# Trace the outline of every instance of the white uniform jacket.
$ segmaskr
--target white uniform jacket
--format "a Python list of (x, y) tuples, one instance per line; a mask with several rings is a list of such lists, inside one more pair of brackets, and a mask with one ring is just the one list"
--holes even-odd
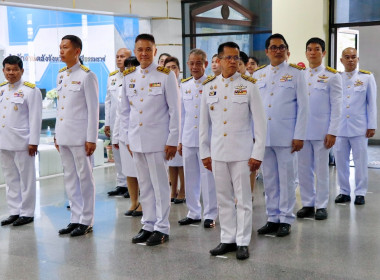
[(128, 68), (124, 73), (124, 78), (121, 101), (120, 114), (119, 140), (130, 145), (130, 149), (135, 152), (147, 153), (164, 151), (165, 145), (174, 146), (178, 146), (179, 134), (179, 111), (178, 86), (175, 74), (168, 69), (154, 63), (142, 70), (140, 66)]
[(376, 102), (377, 92), (377, 86), (373, 74), (367, 71), (361, 70), (353, 70), (355, 71), (341, 73), (343, 84), (343, 97), (342, 112), (340, 120), (339, 131), (338, 136), (345, 137), (349, 137), (362, 136), (366, 134), (367, 129), (377, 129), (377, 106)]
[(22, 79), (12, 85), (7, 82), (0, 84), (0, 115), (2, 116), (0, 119), (0, 149), (12, 151), (21, 151), (28, 150), (28, 145), (38, 145), (40, 138), (42, 114), (42, 98), (40, 90), (33, 84), (25, 82)]
[(98, 135), (99, 117), (99, 96), (98, 81), (96, 75), (86, 67), (78, 63), (69, 69), (65, 68), (61, 69), (57, 77), (57, 87), (58, 99), (56, 125), (55, 128), (57, 145), (79, 146), (83, 145), (87, 142), (96, 143)]
[(110, 72), (107, 82), (107, 92), (105, 100), (105, 126), (111, 126), (111, 132), (114, 128), (116, 116), (117, 104), (119, 103), (121, 96), (121, 90), (123, 79), (123, 73), (118, 70), (115, 71), (111, 73)]
[[(204, 83), (201, 105), (200, 136), (199, 149), (200, 147), (200, 155), (202, 159), (210, 157), (214, 160), (228, 162), (249, 160), (251, 158), (262, 161), (265, 149), (266, 125), (265, 113), (259, 92), (252, 78), (236, 73), (229, 78), (225, 79), (221, 75), (208, 79)], [(256, 141), (254, 146), (252, 139), (252, 118), (255, 123), (254, 133), (256, 137)], [(210, 127), (212, 124), (211, 144), (209, 139)]]
[[(274, 146), (291, 147), (293, 139), (306, 140), (306, 132), (308, 112), (308, 98), (305, 77), (301, 67), (284, 62), (277, 66), (268, 65), (255, 71), (253, 77), (257, 80), (256, 84), (261, 94), (268, 121), (267, 131), (266, 146)], [(256, 122), (253, 123), (256, 127)]]
[(307, 128), (306, 140), (323, 140), (328, 133), (337, 137), (341, 113), (342, 99), (342, 79), (336, 70), (331, 68), (320, 65), (320, 66), (313, 69), (307, 69), (305, 72), (307, 83), (309, 98), (309, 114)]

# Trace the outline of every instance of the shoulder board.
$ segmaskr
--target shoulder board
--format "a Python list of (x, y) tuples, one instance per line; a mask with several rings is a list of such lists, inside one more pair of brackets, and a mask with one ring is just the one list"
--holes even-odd
[(194, 76), (191, 76), (185, 79), (182, 79), (181, 82), (182, 83), (186, 82), (194, 78), (192, 77)]
[(135, 68), (137, 67), (134, 66), (130, 67), (123, 71), (123, 75), (125, 76), (131, 73), (132, 73), (137, 69)]
[(81, 64), (80, 67), (80, 68), (86, 72), (89, 72), (91, 70), (89, 68)]
[(241, 76), (243, 79), (253, 83), (254, 84), (255, 84), (257, 80), (249, 76), (242, 74)]
[(162, 66), (158, 66), (157, 69), (157, 71), (167, 74), (169, 74), (171, 70)]
[(10, 82), (6, 81), (2, 83), (1, 82), (0, 87), (5, 85), (9, 83)]
[(326, 70), (335, 74), (339, 72), (335, 69), (331, 67), (328, 66), (327, 65)]
[(304, 70), (307, 68), (299, 66), (295, 64), (290, 63), (289, 66), (290, 66), (299, 70)]
[(120, 71), (118, 70), (112, 72), (108, 75), (111, 76), (112, 76), (118, 73)]
[(360, 69), (359, 72), (366, 74), (371, 74), (371, 72), (369, 71)]
[(36, 85), (32, 83), (28, 82), (25, 82), (22, 84), (33, 89), (34, 87), (35, 89)]
[(262, 69), (268, 65), (263, 65), (254, 70), (254, 72), (255, 72)]
[(60, 73), (66, 70), (68, 68), (66, 66), (62, 68), (59, 70), (59, 74)]
[(209, 77), (201, 84), (204, 85), (211, 81), (215, 79), (216, 77), (217, 76), (213, 75)]

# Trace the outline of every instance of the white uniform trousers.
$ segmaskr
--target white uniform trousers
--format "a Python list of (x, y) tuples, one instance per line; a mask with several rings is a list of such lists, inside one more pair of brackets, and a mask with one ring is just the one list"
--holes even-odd
[(126, 177), (123, 173), (122, 169), (122, 165), (120, 153), (120, 150), (115, 148), (113, 144), (112, 146), (112, 150), (115, 164), (116, 171), (117, 173), (117, 186), (120, 187), (126, 187), (127, 185), (126, 181)]
[[(305, 140), (302, 150), (298, 152), (298, 167), (301, 199), (302, 201), (302, 206), (307, 207), (315, 207), (318, 209), (323, 208), (327, 208), (329, 197), (329, 168), (328, 164), (329, 156), (329, 149), (326, 149), (323, 140)], [(316, 188), (314, 186), (315, 178), (316, 176)]]
[(35, 157), (30, 156), (28, 151), (18, 151), (0, 150), (0, 157), (3, 173), (7, 187), (6, 188), (6, 196), (10, 215), (17, 215), (29, 217), (34, 217), (36, 198), (36, 180), (35, 161)]
[(143, 225), (143, 229), (151, 232), (154, 231), (158, 231), (162, 233), (169, 234), (170, 228), (169, 220), (170, 204), (170, 188), (166, 168), (167, 170), (167, 163), (164, 152), (160, 152), (144, 153), (134, 152), (133, 157), (136, 167), (137, 175), (140, 191), (140, 200), (143, 210), (143, 216), (141, 221)]
[(183, 146), (182, 149), (183, 154), (184, 172), (185, 181), (186, 203), (189, 210), (187, 217), (194, 219), (201, 219), (202, 215), (201, 211), (202, 211), (200, 200), (201, 191), (204, 210), (203, 215), (204, 219), (208, 219), (215, 220), (217, 217), (217, 205), (216, 192), (213, 174), (203, 166), (199, 153), (199, 147), (187, 147)]
[(70, 223), (78, 223), (92, 226), (94, 222), (95, 194), (95, 184), (93, 176), (91, 160), (86, 154), (84, 145), (82, 146), (71, 146), (59, 145), (64, 174), (64, 183), (67, 195), (70, 201), (71, 211)]
[(295, 217), (293, 213), (293, 209), (296, 203), (294, 175), (294, 164), (293, 162), (294, 154), (291, 154), (291, 147), (266, 147), (263, 162), (263, 176), (266, 204), (266, 209), (269, 222), (290, 224), (294, 221)]
[[(215, 180), (216, 190), (221, 231), (221, 243), (237, 243), (238, 246), (248, 246), (251, 240), (252, 226), (252, 198), (250, 186), (250, 172), (247, 159), (247, 161), (228, 162), (218, 161), (212, 161), (212, 167)], [(238, 203), (235, 206), (235, 197)]]
[(340, 187), (340, 193), (346, 195), (350, 195), (351, 192), (349, 179), (350, 175), (349, 164), (350, 153), (351, 149), (355, 166), (355, 186), (356, 184), (355, 193), (356, 196), (365, 196), (367, 192), (368, 186), (368, 156), (367, 152), (368, 140), (365, 136), (358, 136), (356, 137), (337, 137), (337, 141), (335, 147), (335, 155), (336, 165), (338, 176), (338, 183)]

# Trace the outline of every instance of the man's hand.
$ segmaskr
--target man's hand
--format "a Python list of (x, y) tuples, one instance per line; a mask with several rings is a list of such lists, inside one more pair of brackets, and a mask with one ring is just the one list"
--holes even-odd
[(130, 151), (130, 147), (128, 143), (127, 145), (127, 148), (132, 158), (133, 156), (133, 154), (131, 150)]
[(366, 136), (368, 138), (370, 138), (374, 136), (375, 134), (375, 129), (367, 129)]
[(110, 126), (105, 126), (104, 128), (104, 132), (107, 137), (108, 137), (112, 136), (110, 134)]
[(301, 150), (303, 146), (303, 140), (301, 140), (293, 139), (292, 142), (292, 148), (291, 153), (297, 152)]
[(248, 166), (250, 167), (250, 171), (253, 172), (259, 169), (261, 164), (261, 161), (257, 160), (253, 158), (250, 158), (248, 162)]
[(58, 152), (60, 152), (59, 147), (59, 145), (57, 145), (56, 140), (54, 137), (54, 144)]
[(118, 150), (119, 150), (119, 144), (113, 144), (114, 148)]
[(88, 142), (86, 140), (85, 145), (85, 149), (87, 156), (91, 156), (94, 152), (96, 148), (96, 143)]
[(324, 146), (325, 144), (326, 149), (329, 149), (333, 147), (336, 141), (336, 136), (329, 134), (328, 133), (325, 137), (324, 142)]
[(212, 161), (211, 157), (206, 157), (208, 158), (202, 159), (203, 164), (205, 168), (212, 172)]
[(182, 143), (179, 143), (178, 148), (177, 146), (177, 150), (180, 156), (182, 156)]
[(166, 160), (170, 160), (174, 158), (177, 150), (177, 146), (170, 146), (166, 145), (165, 148)]
[(28, 147), (28, 151), (30, 156), (35, 156), (37, 153), (38, 145), (29, 145)]

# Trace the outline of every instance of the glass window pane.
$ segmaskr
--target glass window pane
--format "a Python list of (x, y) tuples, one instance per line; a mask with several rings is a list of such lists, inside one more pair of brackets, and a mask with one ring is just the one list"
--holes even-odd
[(334, 22), (338, 24), (344, 23), (367, 22), (376, 21), (380, 21), (380, 1), (376, 0), (335, 0), (335, 9)]

